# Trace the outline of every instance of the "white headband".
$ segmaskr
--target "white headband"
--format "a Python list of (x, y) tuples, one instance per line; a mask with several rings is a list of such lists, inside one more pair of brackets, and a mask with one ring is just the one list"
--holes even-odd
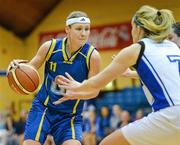
[(76, 18), (71, 18), (67, 20), (66, 21), (66, 26), (71, 25), (75, 23), (81, 23), (85, 24), (90, 23), (90, 19), (86, 17), (80, 17)]

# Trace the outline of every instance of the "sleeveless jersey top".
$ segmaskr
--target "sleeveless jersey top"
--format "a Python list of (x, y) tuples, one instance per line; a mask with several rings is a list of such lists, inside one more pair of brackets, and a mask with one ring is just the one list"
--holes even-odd
[(63, 96), (59, 93), (64, 90), (60, 88), (55, 83), (54, 81), (56, 76), (59, 75), (65, 75), (65, 72), (68, 72), (73, 78), (79, 82), (81, 82), (86, 79), (88, 79), (89, 65), (90, 61), (90, 57), (94, 49), (94, 47), (86, 43), (83, 47), (79, 48), (69, 59), (66, 52), (65, 47), (66, 38), (62, 39), (64, 40), (58, 39), (53, 39), (48, 53), (46, 59), (44, 77), (44, 81), (39, 92), (38, 93), (35, 99), (39, 99), (44, 105), (50, 108), (63, 113), (73, 113), (71, 114), (81, 113), (83, 108), (84, 101), (82, 100), (72, 100), (66, 101), (58, 105), (55, 105), (52, 103), (62, 97)]
[(180, 50), (175, 43), (171, 42), (172, 41), (165, 40), (161, 43), (157, 43), (152, 40), (148, 38), (143, 38), (139, 43), (141, 44), (142, 48), (136, 65), (136, 69), (140, 78), (142, 83), (142, 87), (148, 100), (154, 111), (155, 111), (168, 107), (176, 105), (180, 105)]

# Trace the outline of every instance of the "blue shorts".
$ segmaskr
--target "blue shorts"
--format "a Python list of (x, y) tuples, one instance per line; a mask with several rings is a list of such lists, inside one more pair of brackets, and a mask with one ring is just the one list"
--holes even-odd
[(54, 138), (55, 144), (59, 145), (63, 143), (65, 141), (71, 139), (80, 140), (78, 141), (82, 142), (82, 116), (80, 115), (73, 115), (65, 113), (61, 113), (54, 110), (48, 108), (42, 104), (39, 100), (35, 99), (33, 103), (27, 119), (25, 130), (24, 137), (25, 140), (29, 139), (37, 141), (43, 144), (48, 134), (51, 134)]

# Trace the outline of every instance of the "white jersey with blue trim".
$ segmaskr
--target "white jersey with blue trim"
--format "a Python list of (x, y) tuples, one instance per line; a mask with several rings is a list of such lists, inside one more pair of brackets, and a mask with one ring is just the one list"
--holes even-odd
[(140, 44), (144, 47), (144, 51), (138, 60), (137, 64), (136, 65), (136, 69), (138, 73), (141, 80), (143, 89), (148, 100), (154, 111), (155, 111), (168, 107), (173, 106), (180, 105), (180, 50), (175, 43), (172, 42), (168, 40), (165, 40), (161, 43), (157, 43), (152, 40), (148, 38), (145, 38), (140, 41)]

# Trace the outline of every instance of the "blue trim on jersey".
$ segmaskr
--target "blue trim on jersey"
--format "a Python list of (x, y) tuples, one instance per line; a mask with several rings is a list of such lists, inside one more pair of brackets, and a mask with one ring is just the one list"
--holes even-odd
[(178, 63), (178, 67), (179, 75), (180, 77), (180, 55), (167, 55), (168, 58), (170, 62), (174, 62), (172, 63), (177, 62)]
[(151, 63), (150, 62), (144, 54), (145, 59), (149, 62), (149, 63), (156, 74), (159, 79), (159, 81), (160, 81), (162, 85), (170, 100), (174, 107), (174, 104), (165, 86), (158, 74)]
[[(152, 106), (154, 110), (155, 111), (156, 111), (163, 108), (167, 107), (171, 106), (170, 105), (167, 100), (163, 91), (163, 90), (153, 74), (145, 62), (141, 59), (139, 62), (138, 66), (137, 71), (140, 77), (143, 82), (147, 87), (151, 94), (154, 98), (154, 102), (153, 102)], [(147, 58), (145, 59), (149, 62), (147, 59)], [(144, 54), (143, 56), (145, 57)], [(152, 66), (151, 63), (150, 65)], [(153, 69), (154, 71), (154, 68)], [(157, 76), (157, 73), (156, 74)]]

